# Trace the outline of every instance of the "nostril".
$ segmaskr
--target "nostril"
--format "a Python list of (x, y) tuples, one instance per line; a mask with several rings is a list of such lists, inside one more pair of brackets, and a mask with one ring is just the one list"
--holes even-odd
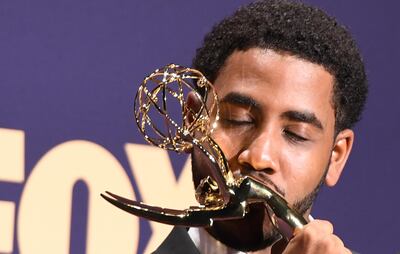
[(244, 163), (243, 165), (242, 163), (241, 171), (242, 175), (249, 175), (254, 174), (255, 171), (259, 172), (263, 172), (265, 174), (272, 175), (275, 171), (274, 169), (270, 167), (264, 168), (258, 168), (254, 167), (249, 163)]
[(251, 164), (247, 163), (243, 163), (241, 168), (241, 172), (243, 175), (247, 175), (251, 172), (255, 170), (252, 166)]
[(262, 171), (269, 175), (271, 175), (276, 171), (271, 168), (265, 168), (267, 169), (263, 169)]

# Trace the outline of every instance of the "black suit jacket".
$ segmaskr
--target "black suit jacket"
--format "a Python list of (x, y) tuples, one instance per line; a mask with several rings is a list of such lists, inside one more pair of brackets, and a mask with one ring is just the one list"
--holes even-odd
[[(199, 250), (198, 250), (188, 234), (187, 228), (183, 227), (174, 227), (171, 232), (163, 242), (157, 249), (153, 254), (200, 254)], [(352, 251), (353, 254), (357, 254), (356, 252)]]

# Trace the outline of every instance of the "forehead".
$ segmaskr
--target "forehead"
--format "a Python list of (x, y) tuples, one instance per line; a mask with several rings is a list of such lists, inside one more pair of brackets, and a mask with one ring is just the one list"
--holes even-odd
[(221, 99), (229, 93), (239, 93), (251, 98), (263, 107), (263, 109), (271, 113), (292, 110), (303, 110), (316, 113), (326, 125), (332, 117), (334, 122), (334, 110), (332, 105), (333, 85), (334, 79), (332, 75), (321, 66), (284, 52), (280, 52), (266, 49), (253, 48), (245, 51), (235, 51), (226, 61), (217, 78), (214, 83), (219, 96)]

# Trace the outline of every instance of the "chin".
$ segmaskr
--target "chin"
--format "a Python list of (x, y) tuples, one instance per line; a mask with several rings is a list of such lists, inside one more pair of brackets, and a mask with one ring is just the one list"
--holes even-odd
[(250, 210), (243, 219), (224, 221), (216, 221), (212, 226), (206, 230), (215, 238), (226, 245), (234, 249), (246, 252), (261, 250), (271, 246), (281, 238), (281, 236), (275, 228), (270, 220), (266, 209), (263, 204), (255, 204), (250, 206)]

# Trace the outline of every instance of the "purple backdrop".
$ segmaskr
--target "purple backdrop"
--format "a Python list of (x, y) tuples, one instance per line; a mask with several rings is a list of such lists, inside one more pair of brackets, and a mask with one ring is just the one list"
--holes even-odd
[[(134, 180), (123, 148), (125, 143), (144, 143), (136, 129), (132, 115), (133, 97), (138, 83), (152, 70), (171, 62), (188, 65), (203, 37), (213, 24), (247, 1), (232, 0), (174, 1), (153, 0), (147, 1), (130, 1), (82, 0), (78, 1), (22, 0), (0, 0), (0, 128), (23, 130), (25, 134), (25, 179), (29, 178), (31, 170), (42, 156), (53, 147), (68, 140), (82, 139), (92, 141), (103, 146), (114, 155), (126, 170), (135, 189), (137, 197), (141, 197)], [(311, 3), (321, 7), (347, 25), (356, 37), (364, 57), (370, 85), (370, 93), (366, 111), (361, 122), (356, 126), (356, 142), (349, 162), (340, 183), (333, 189), (324, 189), (316, 203), (313, 216), (331, 220), (335, 226), (335, 230), (350, 247), (362, 253), (395, 253), (400, 251), (399, 237), (400, 221), (397, 216), (399, 210), (397, 181), (400, 177), (397, 163), (400, 123), (400, 101), (397, 94), (400, 90), (398, 85), (400, 32), (399, 1), (386, 1), (306, 0)], [(77, 194), (74, 200), (70, 253), (84, 253), (85, 243), (79, 239), (85, 238), (86, 213), (77, 211), (86, 211), (85, 184), (77, 184), (74, 190)], [(0, 200), (14, 202), (16, 206), (16, 217), (24, 183), (15, 183), (0, 180)], [(138, 253), (142, 253), (151, 233), (148, 223), (141, 221), (141, 233)], [(17, 232), (15, 227), (13, 253), (20, 253)]]

